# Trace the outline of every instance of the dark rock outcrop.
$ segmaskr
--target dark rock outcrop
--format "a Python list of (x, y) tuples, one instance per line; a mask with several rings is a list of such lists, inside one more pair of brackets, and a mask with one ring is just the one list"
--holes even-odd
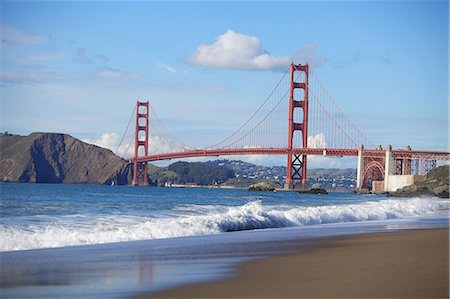
[(115, 155), (112, 151), (90, 144), (85, 143), (67, 134), (49, 133), (33, 133), (28, 136), (0, 135), (0, 181), (23, 182), (52, 183), (74, 183), (107, 184), (115, 183), (119, 185), (128, 184), (131, 180), (131, 168), (126, 161)]
[(311, 188), (313, 189), (298, 191), (298, 193), (305, 194), (328, 194), (328, 193), (325, 189), (319, 188)]
[(258, 182), (254, 184), (253, 184), (249, 187), (249, 191), (273, 191), (276, 189), (270, 183), (266, 182)]
[(450, 166), (446, 165), (435, 168), (428, 173), (425, 181), (410, 185), (397, 190), (396, 192), (390, 192), (388, 196), (403, 197), (430, 196), (436, 196), (442, 198), (449, 198), (449, 176)]

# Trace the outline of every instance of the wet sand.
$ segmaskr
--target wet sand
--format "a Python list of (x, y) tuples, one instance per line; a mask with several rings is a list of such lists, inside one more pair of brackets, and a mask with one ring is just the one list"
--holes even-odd
[(327, 239), (318, 247), (299, 254), (274, 257), (245, 263), (237, 267), (235, 276), (227, 280), (184, 286), (160, 292), (147, 294), (136, 298), (316, 298), (320, 297), (345, 298), (449, 298), (449, 228), (444, 229), (431, 229), (375, 234), (346, 236)]

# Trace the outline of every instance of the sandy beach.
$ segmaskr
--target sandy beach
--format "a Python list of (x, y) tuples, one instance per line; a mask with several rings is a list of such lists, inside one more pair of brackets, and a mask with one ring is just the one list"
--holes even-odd
[(431, 229), (348, 236), (325, 239), (319, 246), (303, 253), (252, 261), (238, 266), (234, 277), (226, 280), (185, 286), (155, 293), (147, 294), (136, 298), (315, 298), (319, 297), (350, 298), (449, 298), (449, 228), (443, 229)]

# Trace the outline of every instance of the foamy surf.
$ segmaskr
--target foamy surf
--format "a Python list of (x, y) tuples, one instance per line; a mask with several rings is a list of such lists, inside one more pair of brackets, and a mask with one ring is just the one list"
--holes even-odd
[(259, 199), (240, 206), (204, 205), (188, 205), (175, 207), (169, 215), (134, 216), (113, 214), (92, 216), (76, 215), (68, 215), (41, 219), (37, 215), (33, 225), (28, 221), (23, 225), (0, 225), (0, 250), (5, 251), (60, 247), (75, 245), (93, 244), (191, 236), (205, 235), (236, 231), (313, 225), (322, 224), (409, 218), (431, 215), (441, 210), (448, 210), (450, 205), (448, 201), (431, 198), (417, 198), (413, 199), (390, 199), (349, 204), (315, 206), (271, 205), (263, 205)]

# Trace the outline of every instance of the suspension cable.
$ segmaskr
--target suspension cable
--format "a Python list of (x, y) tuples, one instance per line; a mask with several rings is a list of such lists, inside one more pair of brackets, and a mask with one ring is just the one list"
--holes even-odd
[(129, 148), (135, 137), (135, 133), (133, 133), (133, 137), (131, 138), (129, 143), (128, 144), (127, 148), (126, 149), (122, 155), (122, 158), (124, 158), (129, 149)]
[[(183, 147), (184, 148), (191, 149), (193, 148), (187, 145), (175, 136), (165, 125), (158, 116), (151, 104), (148, 105), (159, 123), (167, 133), (166, 135), (170, 135), (172, 140), (173, 139), (176, 142), (178, 142), (178, 144), (176, 144), (170, 141), (168, 141), (174, 145), (175, 145)], [(163, 132), (158, 131), (162, 134), (160, 135), (165, 135), (161, 133)], [(166, 139), (170, 140), (170, 138), (168, 138)]]
[(235, 135), (247, 125), (255, 116), (262, 108), (267, 102), (271, 97), (272, 95), (281, 83), (282, 81), (285, 77), (289, 70), (289, 68), (288, 68), (283, 75), (276, 85), (264, 101), (253, 114), (240, 128), (235, 131), (230, 135), (225, 138), (220, 142), (206, 148), (207, 149), (209, 149), (214, 148), (228, 140)]
[(119, 144), (116, 149), (115, 151), (115, 155), (117, 155), (117, 153), (123, 141), (125, 136), (127, 133), (133, 117), (136, 109), (136, 106), (134, 106), (134, 108), (131, 114), (128, 124), (124, 133), (123, 134)]
[[(288, 88), (271, 110), (266, 114), (264, 118), (255, 125), (250, 131), (245, 134), (240, 138), (227, 146), (229, 147), (229, 146), (233, 145), (242, 140), (256, 130), (272, 113), (280, 104), (284, 98), (285, 98), (289, 91), (289, 89)], [(299, 73), (296, 78), (295, 80), (299, 79), (301, 75), (301, 73)], [(277, 88), (281, 81), (282, 80), (280, 80), (274, 90)], [(286, 72), (281, 79), (283, 79), (287, 73), (287, 70)], [(246, 124), (249, 122), (247, 121), (241, 128)], [(257, 112), (259, 111), (259, 110), (262, 106), (261, 105)], [(257, 113), (255, 112), (253, 116), (252, 117)], [(274, 92), (273, 90), (271, 94)], [(227, 140), (226, 138), (224, 141)], [(269, 97), (271, 96), (270, 94)], [(223, 148), (226, 146), (222, 147)]]
[(311, 68), (311, 73), (318, 83), (321, 89), (324, 90), (324, 91), (327, 96), (331, 101), (331, 102), (338, 110), (343, 116), (350, 124), (363, 138), (366, 141), (373, 147), (375, 148), (375, 146), (356, 126), (347, 116), (340, 108), (335, 101), (328, 91), (325, 88), (322, 83), (319, 79), (315, 74), (313, 70)]

